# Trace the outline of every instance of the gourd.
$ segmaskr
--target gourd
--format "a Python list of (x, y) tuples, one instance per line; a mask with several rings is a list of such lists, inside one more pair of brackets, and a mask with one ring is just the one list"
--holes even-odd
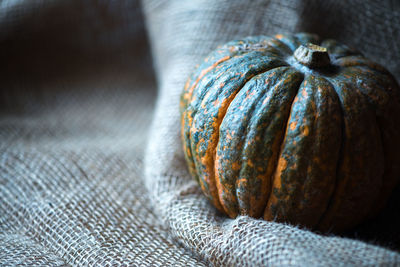
[(314, 34), (301, 33), (293, 35), (257, 36), (229, 42), (211, 53), (189, 78), (185, 85), (180, 104), (183, 148), (189, 171), (198, 182), (205, 195), (217, 209), (234, 219), (239, 214), (298, 225), (321, 231), (342, 231), (353, 227), (376, 214), (381, 210), (399, 179), (400, 169), (400, 94), (398, 83), (385, 68), (367, 59), (355, 50), (334, 40), (322, 40)]

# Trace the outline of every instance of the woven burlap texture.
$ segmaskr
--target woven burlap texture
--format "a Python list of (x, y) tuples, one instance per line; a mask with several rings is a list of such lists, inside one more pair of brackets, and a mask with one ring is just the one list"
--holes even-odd
[(0, 1), (0, 56), (2, 60), (0, 101), (0, 266), (206, 266), (204, 262), (176, 243), (151, 207), (149, 197), (143, 183), (143, 152), (153, 111), (156, 87), (139, 1), (62, 1), (26, 0), (26, 1)]
[(396, 76), (400, 77), (399, 28), (399, 11), (394, 1), (254, 1), (171, 1), (149, 0), (138, 1), (68, 0), (5, 0), (0, 3), (0, 53), (1, 63), (0, 118), (0, 266), (264, 266), (367, 266), (400, 264), (400, 255), (391, 250), (352, 239), (320, 235), (291, 226), (242, 217), (232, 220), (221, 215), (208, 203), (187, 172), (181, 151), (178, 103), (185, 79), (203, 57), (218, 45), (229, 40), (255, 34), (272, 34), (282, 32), (311, 31), (341, 40), (356, 46), (367, 55), (388, 67)]

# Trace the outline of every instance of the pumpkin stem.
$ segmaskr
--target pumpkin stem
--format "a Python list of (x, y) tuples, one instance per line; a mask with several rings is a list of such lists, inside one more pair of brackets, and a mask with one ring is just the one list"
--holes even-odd
[(305, 44), (307, 45), (301, 45), (296, 49), (294, 53), (294, 57), (297, 61), (306, 66), (310, 68), (318, 68), (325, 67), (329, 65), (330, 65), (330, 58), (326, 48), (310, 43)]

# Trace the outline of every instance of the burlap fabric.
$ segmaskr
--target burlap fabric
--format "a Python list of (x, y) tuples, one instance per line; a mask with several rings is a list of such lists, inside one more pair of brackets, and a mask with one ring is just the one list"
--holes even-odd
[[(180, 145), (178, 102), (186, 77), (207, 53), (223, 42), (253, 34), (271, 34), (281, 32), (309, 31), (336, 38), (358, 47), (368, 56), (388, 67), (396, 76), (400, 78), (400, 11), (396, 1), (248, 1), (179, 0), (107, 1), (98, 0), (83, 1), (20, 0), (0, 2), (0, 56), (1, 60), (0, 139), (0, 265), (75, 266), (209, 266), (377, 266), (400, 265), (400, 254), (393, 250), (399, 239), (398, 232), (393, 232), (400, 220), (387, 215), (373, 227), (366, 227), (359, 238), (368, 239), (368, 243), (356, 239), (353, 232), (350, 238), (320, 235), (291, 226), (242, 217), (232, 220), (221, 215), (208, 203), (187, 173)], [(155, 70), (151, 67), (150, 46), (155, 64)], [(392, 205), (391, 214), (398, 212), (398, 206)], [(384, 235), (391, 237), (383, 242), (377, 242)], [(146, 40), (146, 28), (150, 42)]]
[(139, 1), (62, 1), (26, 0), (26, 1), (0, 1), (0, 56), (1, 60), (0, 145), (0, 266), (201, 266), (205, 266), (204, 262), (175, 242), (170, 236), (166, 227), (151, 207), (149, 197), (143, 183), (143, 153), (156, 94), (156, 85)]

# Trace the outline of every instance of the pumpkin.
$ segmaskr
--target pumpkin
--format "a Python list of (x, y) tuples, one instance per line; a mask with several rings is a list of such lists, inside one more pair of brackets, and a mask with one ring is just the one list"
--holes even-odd
[(344, 231), (375, 215), (381, 210), (399, 179), (400, 167), (400, 96), (398, 83), (385, 68), (367, 59), (355, 50), (334, 40), (322, 40), (314, 34), (300, 33), (295, 35), (257, 36), (229, 42), (211, 53), (190, 77), (185, 85), (180, 104), (182, 133), (184, 153), (190, 173), (199, 183), (203, 192), (218, 210), (233, 218), (240, 214), (303, 226), (320, 231)]

